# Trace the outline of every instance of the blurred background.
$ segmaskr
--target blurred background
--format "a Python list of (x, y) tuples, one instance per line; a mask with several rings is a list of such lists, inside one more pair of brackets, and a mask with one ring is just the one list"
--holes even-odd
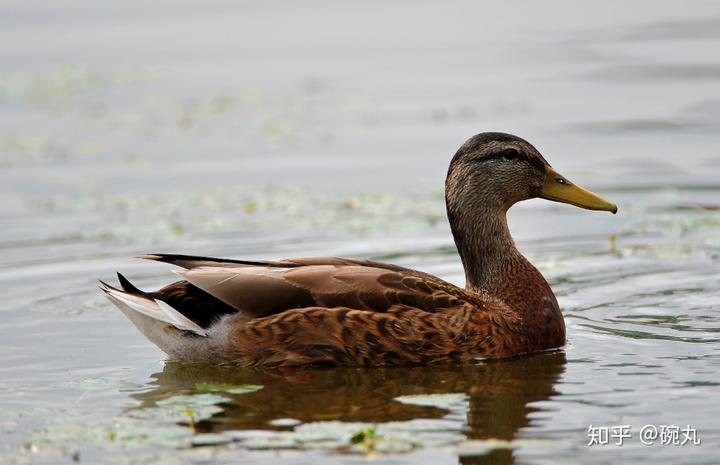
[(130, 259), (139, 253), (166, 252), (257, 258), (315, 255), (346, 255), (379, 258), (427, 270), (462, 286), (463, 274), (446, 223), (442, 192), (448, 161), (466, 138), (490, 130), (514, 133), (532, 142), (561, 174), (619, 204), (620, 214), (614, 217), (535, 200), (516, 206), (509, 217), (519, 247), (537, 264), (555, 288), (569, 326), (568, 360), (556, 370), (563, 374), (534, 416), (521, 415), (509, 437), (551, 439), (550, 446), (501, 458), (508, 463), (519, 457), (544, 462), (596, 452), (585, 447), (587, 425), (632, 418), (638, 428), (646, 422), (691, 423), (703, 431), (706, 448), (607, 448), (601, 454), (609, 460), (620, 452), (640, 460), (660, 451), (675, 464), (710, 456), (708, 446), (720, 444), (717, 386), (720, 276), (720, 5), (713, 1), (488, 1), (430, 2), (234, 1), (190, 2), (1, 0), (0, 9), (0, 334), (0, 429), (4, 463), (69, 460), (76, 450), (113, 448), (104, 441), (81, 447), (81, 438), (51, 435), (60, 404), (66, 421), (86, 435), (88, 418), (106, 422), (136, 403), (121, 386), (143, 392), (169, 378), (160, 353), (95, 291), (94, 282), (121, 269), (146, 288), (172, 280), (165, 267)]

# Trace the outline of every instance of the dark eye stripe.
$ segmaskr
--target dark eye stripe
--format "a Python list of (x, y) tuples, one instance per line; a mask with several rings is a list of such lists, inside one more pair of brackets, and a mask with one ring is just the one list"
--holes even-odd
[(514, 160), (520, 158), (520, 154), (517, 150), (513, 148), (509, 148), (502, 151), (501, 154), (502, 157), (508, 160)]
[[(486, 156), (477, 159), (478, 161), (483, 162), (490, 160), (501, 160), (516, 159), (524, 161), (530, 161), (528, 157), (524, 154), (517, 151), (513, 149), (507, 149), (497, 152), (495, 152)], [(514, 152), (513, 156), (508, 152)]]
[(505, 149), (477, 159), (475, 159), (479, 162), (484, 162), (490, 160), (499, 160), (508, 161), (508, 151), (514, 151), (517, 155), (516, 159), (527, 163), (534, 168), (540, 171), (545, 171), (545, 164), (541, 160), (534, 158), (528, 157), (525, 153), (518, 151), (515, 149)]

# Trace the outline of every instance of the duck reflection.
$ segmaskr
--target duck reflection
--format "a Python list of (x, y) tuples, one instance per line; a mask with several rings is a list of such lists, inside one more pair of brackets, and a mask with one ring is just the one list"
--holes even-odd
[[(566, 357), (562, 351), (511, 360), (459, 366), (390, 368), (286, 369), (236, 368), (167, 362), (162, 372), (153, 374), (155, 389), (134, 395), (142, 404), (140, 408), (154, 405), (156, 401), (174, 395), (195, 392), (197, 383), (254, 384), (265, 386), (261, 391), (239, 395), (223, 394), (233, 398), (233, 403), (223, 405), (223, 412), (197, 425), (198, 431), (215, 432), (233, 429), (274, 429), (268, 422), (280, 418), (292, 418), (305, 422), (332, 420), (375, 423), (410, 420), (418, 418), (441, 418), (449, 414), (446, 409), (403, 404), (394, 400), (397, 396), (426, 394), (465, 393), (469, 400), (466, 435), (468, 439), (493, 439), (513, 440), (520, 429), (531, 425), (530, 414), (539, 409), (529, 404), (550, 398), (555, 392), (554, 387), (565, 369)], [(512, 450), (500, 450), (484, 456), (462, 458), (460, 463), (513, 463)]]

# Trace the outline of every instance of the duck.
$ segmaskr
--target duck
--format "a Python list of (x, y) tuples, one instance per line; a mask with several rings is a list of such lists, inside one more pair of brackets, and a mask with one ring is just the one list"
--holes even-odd
[(445, 200), (450, 229), (466, 276), (464, 288), (422, 271), (367, 259), (334, 257), (293, 258), (261, 261), (156, 253), (137, 257), (173, 265), (181, 279), (153, 292), (141, 290), (118, 272), (118, 287), (100, 281), (100, 289), (150, 341), (167, 354), (169, 360), (237, 366), (291, 367), (296, 366), (386, 366), (472, 363), (477, 361), (512, 358), (562, 348), (566, 339), (564, 319), (554, 293), (542, 274), (517, 248), (509, 231), (506, 213), (516, 203), (537, 197), (590, 210), (617, 212), (616, 205), (576, 185), (556, 171), (533, 145), (518, 136), (497, 132), (483, 132), (466, 140), (451, 159), (445, 182)]

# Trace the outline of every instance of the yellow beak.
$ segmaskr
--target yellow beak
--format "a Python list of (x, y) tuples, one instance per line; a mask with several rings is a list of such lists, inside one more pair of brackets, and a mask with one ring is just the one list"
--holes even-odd
[(591, 192), (575, 185), (550, 167), (546, 166), (546, 180), (541, 190), (540, 197), (550, 200), (574, 205), (585, 209), (594, 210), (611, 211), (614, 215), (617, 211), (617, 206), (611, 203)]

